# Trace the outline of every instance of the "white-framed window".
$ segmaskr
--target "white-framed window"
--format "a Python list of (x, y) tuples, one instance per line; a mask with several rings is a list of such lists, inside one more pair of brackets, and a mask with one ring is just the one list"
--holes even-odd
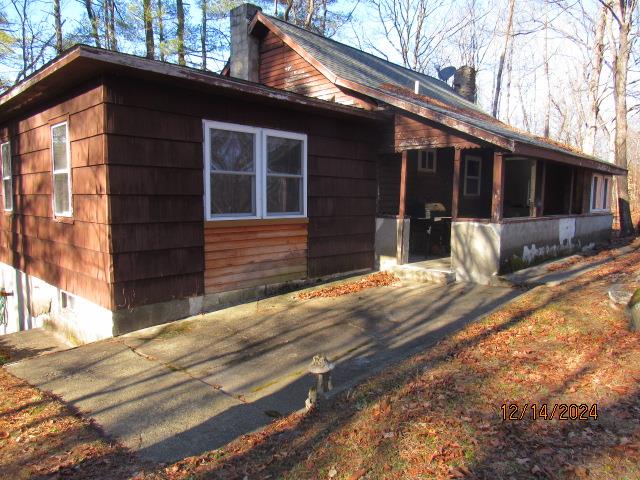
[(212, 121), (204, 121), (205, 207), (205, 216), (207, 220), (251, 219), (291, 217), (305, 217), (307, 213), (307, 135)]
[(2, 175), (3, 187), (4, 209), (5, 211), (9, 212), (13, 211), (13, 194), (12, 169), (10, 142), (5, 142), (0, 145), (0, 154), (2, 158)]
[(591, 211), (607, 211), (610, 209), (611, 185), (611, 177), (595, 174), (592, 178), (590, 203), (591, 205)]
[(53, 183), (53, 207), (54, 215), (70, 217), (72, 214), (72, 187), (70, 157), (70, 151), (68, 133), (68, 122), (62, 122), (51, 127), (51, 140)]
[(60, 289), (60, 309), (67, 309), (74, 310), (76, 306), (77, 301), (77, 297), (70, 293)]
[(423, 172), (436, 173), (437, 153), (436, 149), (426, 149), (418, 151), (418, 171)]
[(481, 168), (482, 158), (478, 156), (467, 155), (465, 158), (465, 164), (463, 186), (463, 192), (464, 196), (479, 196), (481, 191)]

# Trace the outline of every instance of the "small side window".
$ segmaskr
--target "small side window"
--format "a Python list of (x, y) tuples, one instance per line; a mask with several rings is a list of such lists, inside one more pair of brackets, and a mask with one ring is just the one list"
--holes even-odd
[(13, 211), (13, 195), (12, 172), (11, 151), (9, 142), (5, 142), (0, 145), (0, 154), (2, 158), (2, 174), (3, 188), (4, 210), (8, 212)]
[(608, 211), (610, 207), (611, 183), (611, 178), (600, 175), (594, 175), (592, 179), (591, 194), (591, 211)]
[(55, 215), (68, 217), (72, 216), (71, 173), (68, 131), (68, 125), (66, 121), (51, 127), (53, 178), (53, 207)]
[(418, 171), (432, 173), (436, 173), (437, 156), (436, 149), (426, 149), (419, 151), (418, 162)]
[(481, 191), (481, 157), (473, 156), (466, 156), (465, 163), (463, 190), (463, 194), (466, 196), (479, 196)]

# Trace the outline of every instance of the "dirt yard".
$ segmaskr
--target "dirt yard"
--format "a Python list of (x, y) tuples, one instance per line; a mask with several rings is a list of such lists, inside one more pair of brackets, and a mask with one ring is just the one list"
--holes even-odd
[(620, 257), (562, 286), (535, 288), (480, 322), (475, 323), (426, 352), (397, 365), (315, 411), (278, 419), (263, 431), (240, 438), (226, 447), (170, 465), (144, 466), (121, 447), (100, 437), (99, 429), (67, 409), (63, 404), (0, 371), (0, 476), (11, 478), (94, 478), (98, 471), (100, 478), (189, 479), (198, 478), (251, 479), (397, 479), (444, 478), (495, 479), (521, 478), (580, 479), (640, 479), (640, 333), (630, 333), (624, 311), (611, 307), (606, 292), (612, 283), (640, 287), (640, 251)]

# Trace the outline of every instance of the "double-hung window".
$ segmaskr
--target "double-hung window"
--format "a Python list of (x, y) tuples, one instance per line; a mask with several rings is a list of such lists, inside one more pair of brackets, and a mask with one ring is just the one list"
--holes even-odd
[(284, 217), (306, 217), (306, 155), (307, 135), (210, 121), (204, 121), (205, 184), (205, 208), (207, 220), (275, 218)]
[(53, 174), (53, 202), (54, 214), (57, 216), (72, 216), (71, 175), (68, 132), (68, 125), (66, 121), (52, 126), (51, 129), (52, 154)]
[(13, 209), (13, 193), (12, 174), (11, 151), (9, 142), (5, 142), (0, 145), (0, 154), (2, 158), (2, 174), (3, 188), (4, 210), (10, 213)]
[(466, 196), (479, 196), (481, 191), (481, 157), (467, 155), (465, 158), (465, 163), (463, 189), (463, 194)]
[(591, 211), (606, 211), (610, 209), (611, 181), (610, 177), (599, 175), (594, 175), (592, 179), (591, 198)]
[(436, 171), (437, 152), (436, 149), (429, 148), (431, 149), (418, 150), (418, 171), (422, 172), (435, 173)]

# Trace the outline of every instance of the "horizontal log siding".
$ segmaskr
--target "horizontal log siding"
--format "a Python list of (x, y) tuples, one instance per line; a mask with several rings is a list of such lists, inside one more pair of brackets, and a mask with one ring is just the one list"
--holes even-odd
[(368, 108), (369, 102), (347, 93), (336, 86), (309, 62), (302, 57), (271, 32), (268, 32), (261, 41), (260, 51), (259, 82), (271, 87), (294, 92), (304, 95), (330, 101), (334, 101), (341, 104)]
[[(0, 260), (60, 288), (108, 308), (112, 308), (111, 279), (113, 268), (110, 253), (108, 217), (107, 182), (104, 148), (105, 143), (104, 126), (105, 109), (104, 102), (104, 89), (100, 81), (96, 81), (71, 91), (60, 98), (0, 128), (1, 141), (11, 140), (13, 184), (14, 188), (14, 214), (0, 213)], [(71, 158), (73, 194), (73, 220), (59, 221), (53, 218), (52, 203), (51, 125), (68, 119)]]
[(218, 225), (214, 222), (208, 222), (205, 226), (205, 270), (204, 274), (205, 293), (213, 293), (261, 285), (274, 284), (307, 277), (307, 223), (273, 223), (251, 226)]
[[(133, 306), (297, 278), (312, 277), (372, 267), (375, 220), (376, 171), (372, 148), (377, 135), (372, 122), (332, 116), (234, 97), (217, 95), (127, 79), (108, 78), (107, 119), (110, 193), (116, 303), (118, 307)], [(304, 133), (308, 134), (308, 224), (280, 222), (278, 226), (246, 221), (230, 226), (226, 222), (214, 225), (204, 221), (203, 187), (202, 119), (206, 119)]]

